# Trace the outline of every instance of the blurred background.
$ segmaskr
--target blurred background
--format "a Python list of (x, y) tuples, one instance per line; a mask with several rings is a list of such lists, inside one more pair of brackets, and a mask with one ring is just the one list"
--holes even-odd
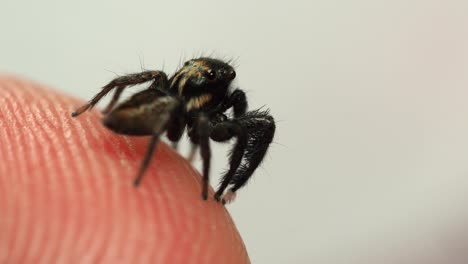
[[(182, 61), (201, 55), (209, 55), (236, 60), (237, 78), (235, 86), (246, 90), (251, 110), (266, 105), (278, 122), (276, 138), (262, 167), (258, 169), (248, 186), (240, 191), (236, 202), (228, 207), (245, 243), (253, 263), (468, 263), (468, 115), (468, 2), (463, 0), (423, 0), (237, 1), (51, 1), (25, 1), (2, 0), (0, 7), (0, 71), (19, 75), (48, 84), (56, 89), (86, 100), (92, 96), (107, 82), (116, 76), (148, 69), (162, 69), (173, 74)], [(214, 144), (214, 163), (211, 172), (214, 185), (227, 165), (227, 145)], [(180, 153), (186, 156), (186, 145)]]

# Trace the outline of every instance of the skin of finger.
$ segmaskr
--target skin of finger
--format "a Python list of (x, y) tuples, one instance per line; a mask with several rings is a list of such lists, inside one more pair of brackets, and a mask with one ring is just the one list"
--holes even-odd
[(160, 144), (140, 187), (133, 187), (132, 182), (145, 152), (148, 137), (128, 137), (112, 133), (101, 125), (99, 112), (93, 110), (75, 118), (70, 117), (70, 113), (83, 102), (58, 93), (36, 83), (9, 76), (0, 76), (0, 263), (249, 263), (247, 252), (233, 221), (224, 207), (213, 200), (212, 189), (209, 201), (202, 201), (200, 175), (180, 156), (164, 144)]

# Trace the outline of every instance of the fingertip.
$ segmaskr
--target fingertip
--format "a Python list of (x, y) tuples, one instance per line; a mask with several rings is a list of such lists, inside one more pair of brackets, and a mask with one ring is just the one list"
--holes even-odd
[[(78, 120), (73, 109), (83, 103), (40, 85), (8, 76), (0, 76), (0, 88), (2, 94), (0, 106), (0, 149), (0, 188), (0, 211), (6, 216), (0, 224), (1, 247), (8, 253), (5, 259), (11, 262), (34, 262), (40, 261), (70, 263), (86, 260), (103, 263), (117, 261), (131, 263), (172, 263), (176, 261), (182, 263), (219, 263), (220, 258), (225, 263), (248, 263), (248, 257), (241, 239), (229, 215), (223, 206), (212, 199), (200, 200), (201, 187), (200, 176), (186, 161), (165, 144), (159, 144), (155, 155), (142, 182), (132, 182), (142, 160), (148, 139), (129, 137), (114, 134), (101, 125), (101, 116), (95, 111), (84, 112)], [(214, 195), (210, 192), (208, 198)]]

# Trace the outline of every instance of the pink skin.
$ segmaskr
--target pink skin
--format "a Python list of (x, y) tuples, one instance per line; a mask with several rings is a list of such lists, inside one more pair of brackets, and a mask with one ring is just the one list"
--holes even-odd
[(200, 197), (201, 189), (200, 176), (187, 161), (164, 144), (160, 144), (140, 187), (134, 188), (132, 183), (144, 154), (148, 139), (144, 137), (127, 137), (115, 134), (104, 128), (100, 122), (101, 115), (95, 110), (85, 113), (77, 118), (71, 118), (70, 113), (83, 102), (43, 87), (35, 83), (8, 76), (0, 76), (0, 213), (0, 263), (222, 263), (249, 263), (249, 259), (243, 242), (227, 211), (221, 204), (214, 201), (212, 190), (208, 201), (202, 201)]

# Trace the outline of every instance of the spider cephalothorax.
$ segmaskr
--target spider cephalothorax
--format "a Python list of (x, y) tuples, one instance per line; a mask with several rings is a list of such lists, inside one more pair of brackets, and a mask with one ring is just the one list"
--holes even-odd
[[(111, 90), (117, 88), (109, 104), (104, 110), (103, 124), (110, 129), (117, 133), (131, 135), (152, 135), (145, 157), (135, 180), (133, 184), (138, 185), (149, 163), (161, 134), (165, 132), (170, 141), (177, 143), (180, 139), (186, 127), (193, 147), (194, 152), (199, 145), (203, 164), (203, 173), (202, 198), (207, 200), (209, 179), (210, 155), (209, 139), (222, 142), (235, 138), (236, 142), (229, 156), (230, 167), (223, 177), (215, 196), (216, 201), (229, 202), (233, 200), (238, 189), (244, 186), (255, 170), (260, 165), (273, 138), (275, 130), (274, 120), (267, 111), (258, 110), (247, 112), (247, 102), (245, 94), (241, 89), (230, 91), (229, 87), (236, 74), (232, 66), (225, 62), (211, 58), (198, 58), (186, 62), (183, 67), (168, 79), (167, 75), (161, 71), (149, 71), (118, 77), (105, 86), (102, 90), (87, 103), (71, 114), (75, 117), (91, 108)], [(139, 84), (151, 81), (149, 88), (133, 95), (130, 99), (116, 106), (118, 100), (124, 88), (130, 86)], [(228, 185), (232, 185), (228, 193), (224, 194)], [(232, 108), (232, 115), (226, 112)]]

